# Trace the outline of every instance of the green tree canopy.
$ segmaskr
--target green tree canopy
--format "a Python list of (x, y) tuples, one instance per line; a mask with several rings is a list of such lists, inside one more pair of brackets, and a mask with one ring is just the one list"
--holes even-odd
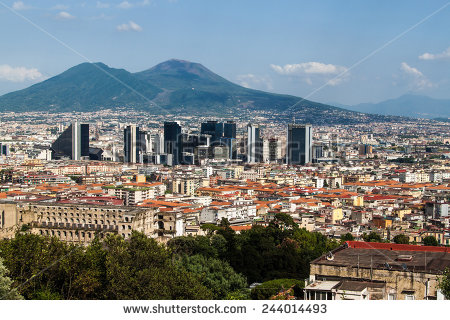
[(446, 299), (450, 299), (450, 268), (446, 268), (442, 276), (439, 280), (438, 286), (439, 288), (442, 292)]
[(383, 242), (380, 236), (375, 232), (373, 231), (368, 234), (364, 234), (363, 236), (363, 240), (366, 242)]
[(13, 288), (13, 281), (7, 276), (8, 272), (6, 268), (3, 263), (3, 260), (4, 259), (0, 258), (0, 300), (20, 300), (24, 298), (18, 293), (17, 289)]
[(10, 275), (13, 281), (22, 284), (19, 291), (26, 299), (209, 299), (213, 296), (211, 291), (203, 285), (196, 275), (173, 264), (171, 251), (141, 233), (133, 232), (131, 238), (124, 241), (123, 237), (110, 235), (102, 243), (97, 239), (87, 247), (68, 245), (55, 238), (44, 237), (36, 235), (18, 233), (14, 239), (0, 241), (0, 254), (4, 259), (5, 266), (10, 270)]
[(197, 255), (191, 256), (184, 255), (178, 260), (179, 265), (188, 271), (198, 276), (204, 286), (205, 286), (212, 291), (214, 299), (223, 299), (233, 292), (239, 292), (247, 287), (247, 282), (245, 277), (235, 272), (229, 264), (216, 258), (208, 258), (198, 254)]
[(296, 279), (277, 279), (273, 280), (267, 281), (257, 286), (251, 290), (251, 298), (255, 300), (266, 300), (282, 291), (290, 288), (294, 288), (294, 296), (298, 299), (302, 299), (303, 295), (304, 281)]
[(354, 236), (349, 232), (347, 233), (342, 235), (341, 238), (341, 242), (352, 241), (354, 240)]
[(396, 235), (393, 239), (394, 243), (399, 244), (409, 244), (409, 237), (403, 234), (398, 234), (400, 235)]
[(427, 236), (423, 238), (422, 241), (425, 246), (438, 246), (438, 242), (435, 237), (431, 236)]

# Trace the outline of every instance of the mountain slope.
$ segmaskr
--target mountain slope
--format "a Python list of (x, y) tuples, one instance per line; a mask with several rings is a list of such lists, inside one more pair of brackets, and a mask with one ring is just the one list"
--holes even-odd
[(282, 121), (291, 121), (294, 116), (299, 121), (316, 124), (347, 123), (357, 123), (373, 121), (390, 121), (386, 117), (374, 115), (365, 115), (288, 95), (276, 94), (245, 88), (229, 81), (214, 73), (200, 64), (181, 60), (169, 60), (142, 72), (132, 73), (122, 69), (111, 68), (101, 63), (82, 63), (56, 76), (25, 89), (0, 96), (0, 111), (45, 111), (56, 112), (79, 111), (92, 111), (101, 109), (122, 107), (138, 109), (154, 113), (189, 114), (218, 116), (241, 115), (254, 116), (254, 111), (264, 111)]
[(348, 109), (360, 112), (369, 113), (373, 113), (385, 115), (402, 116), (420, 118), (427, 118), (429, 119), (443, 117), (450, 117), (450, 100), (436, 99), (424, 96), (408, 94), (394, 99), (383, 101), (375, 104), (371, 103), (366, 103), (348, 107)]
[[(252, 110), (264, 110), (281, 112), (286, 111), (298, 112), (303, 110), (304, 107), (310, 107), (319, 112), (326, 110), (337, 109), (333, 107), (315, 102), (304, 100), (298, 103), (302, 99), (300, 98), (288, 95), (270, 93), (246, 88), (233, 83), (219, 76), (200, 64), (182, 60), (172, 59), (157, 65), (147, 70), (134, 74), (140, 79), (164, 89), (164, 91), (154, 101), (163, 106), (170, 108), (175, 108), (179, 107), (185, 109), (195, 105), (196, 111), (204, 112), (208, 112), (212, 111), (218, 113), (226, 111), (239, 109)], [(290, 107), (297, 103), (296, 107)]]
[(148, 104), (148, 99), (152, 99), (162, 90), (148, 83), (142, 82), (126, 70), (110, 68), (103, 63), (82, 63), (56, 76), (25, 89), (6, 94), (0, 97), (0, 108), (4, 110), (25, 111), (45, 110), (50, 111), (91, 111), (97, 109), (124, 106), (130, 106)]

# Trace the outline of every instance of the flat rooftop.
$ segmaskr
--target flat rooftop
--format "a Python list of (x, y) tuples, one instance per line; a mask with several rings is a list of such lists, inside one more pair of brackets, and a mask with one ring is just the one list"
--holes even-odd
[(324, 255), (311, 262), (311, 264), (341, 267), (365, 268), (380, 269), (396, 271), (421, 272), (441, 274), (445, 268), (450, 267), (450, 248), (446, 247), (435, 247), (408, 245), (402, 245), (386, 243), (373, 243), (354, 241), (349, 241), (329, 254)]

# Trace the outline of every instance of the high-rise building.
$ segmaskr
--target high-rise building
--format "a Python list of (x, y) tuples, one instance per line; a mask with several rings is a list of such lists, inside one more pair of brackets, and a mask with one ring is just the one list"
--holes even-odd
[(214, 120), (215, 121), (208, 121), (201, 124), (201, 133), (205, 135), (210, 135), (211, 137), (210, 141), (209, 156), (212, 159), (214, 154), (213, 148), (217, 146), (226, 147), (228, 150), (227, 154), (227, 158), (232, 159), (237, 159), (236, 131), (236, 123), (233, 121), (227, 121), (226, 123), (222, 123)]
[(10, 149), (9, 144), (1, 143), (0, 144), (0, 155), (9, 156), (10, 156)]
[(224, 124), (219, 122), (215, 120), (211, 121), (207, 121), (206, 123), (202, 123), (201, 126), (201, 134), (206, 134), (211, 136), (211, 142), (212, 144), (216, 142), (221, 138), (223, 137), (224, 129)]
[(81, 124), (77, 122), (74, 122), (67, 128), (61, 134), (53, 143), (51, 147), (53, 159), (59, 159), (67, 157), (73, 160), (79, 160), (83, 157), (89, 157), (89, 124)]
[(150, 133), (145, 131), (139, 131), (139, 138), (138, 142), (140, 146), (140, 151), (141, 149), (142, 154), (149, 153), (151, 152), (152, 148), (152, 137)]
[(233, 121), (226, 121), (228, 122), (224, 123), (224, 127), (223, 138), (221, 139), (221, 143), (227, 146), (228, 150), (229, 153), (228, 158), (233, 160), (237, 159), (237, 150), (236, 129), (236, 123)]
[(128, 125), (124, 130), (124, 163), (137, 163), (141, 162), (142, 145), (140, 140), (141, 136), (138, 126), (134, 125)]
[(164, 153), (164, 139), (162, 134), (156, 133), (151, 136), (151, 152), (158, 154)]
[(224, 129), (223, 132), (223, 137), (227, 138), (231, 138), (236, 139), (236, 123), (233, 121), (227, 121), (227, 122), (223, 124)]
[(279, 140), (275, 138), (272, 138), (268, 140), (269, 156), (268, 160), (270, 161), (268, 162), (275, 162), (279, 159), (281, 159), (281, 148)]
[(247, 163), (257, 163), (263, 161), (263, 142), (261, 136), (261, 131), (259, 125), (249, 123), (247, 127)]
[(313, 161), (314, 161), (320, 158), (324, 157), (324, 145), (322, 144), (316, 144), (312, 146), (312, 157)]
[(286, 164), (301, 165), (312, 162), (312, 126), (308, 124), (307, 125), (295, 124), (289, 124), (288, 129), (287, 138)]
[(363, 144), (359, 146), (359, 155), (361, 156), (365, 156), (373, 153), (373, 147), (371, 145)]
[(177, 165), (181, 163), (182, 159), (182, 128), (178, 122), (164, 122), (164, 151), (169, 157), (168, 161), (168, 165)]

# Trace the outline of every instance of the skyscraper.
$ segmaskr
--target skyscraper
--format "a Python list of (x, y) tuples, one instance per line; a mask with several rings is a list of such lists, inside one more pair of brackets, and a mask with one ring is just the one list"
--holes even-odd
[(159, 155), (159, 154), (164, 153), (164, 141), (163, 135), (162, 135), (158, 133), (151, 135), (151, 148), (150, 152), (152, 152)]
[(52, 156), (53, 159), (60, 159), (64, 157), (67, 157), (73, 160), (79, 160), (83, 157), (89, 157), (89, 124), (81, 124), (77, 122), (74, 122), (67, 128), (61, 134), (52, 144), (51, 149), (53, 151)]
[(137, 163), (141, 162), (140, 156), (141, 152), (141, 143), (140, 139), (141, 137), (139, 127), (135, 125), (128, 125), (124, 130), (124, 163)]
[(289, 124), (288, 129), (287, 138), (286, 164), (301, 165), (312, 162), (312, 126), (308, 124), (307, 125), (295, 124)]
[(9, 156), (10, 156), (10, 149), (9, 144), (1, 143), (0, 144), (0, 155)]
[(224, 124), (215, 120), (213, 121), (207, 121), (206, 123), (202, 123), (201, 126), (201, 134), (206, 134), (211, 135), (211, 142), (212, 144), (222, 138), (224, 133)]
[(227, 122), (223, 124), (224, 129), (223, 130), (223, 137), (227, 138), (231, 138), (236, 139), (236, 123), (233, 121), (227, 121)]
[(324, 145), (322, 144), (316, 144), (312, 146), (312, 158), (313, 162), (317, 162), (317, 159), (324, 157)]
[(249, 123), (247, 127), (247, 163), (255, 163), (262, 162), (263, 154), (263, 142), (261, 137), (261, 133), (259, 125)]
[(169, 165), (178, 165), (182, 160), (182, 128), (178, 122), (164, 122), (164, 150), (167, 155), (171, 158), (168, 162)]
[(237, 151), (236, 130), (236, 123), (233, 121), (226, 121), (228, 122), (224, 123), (223, 138), (221, 139), (222, 143), (223, 144), (227, 146), (229, 154), (229, 159), (237, 159)]

